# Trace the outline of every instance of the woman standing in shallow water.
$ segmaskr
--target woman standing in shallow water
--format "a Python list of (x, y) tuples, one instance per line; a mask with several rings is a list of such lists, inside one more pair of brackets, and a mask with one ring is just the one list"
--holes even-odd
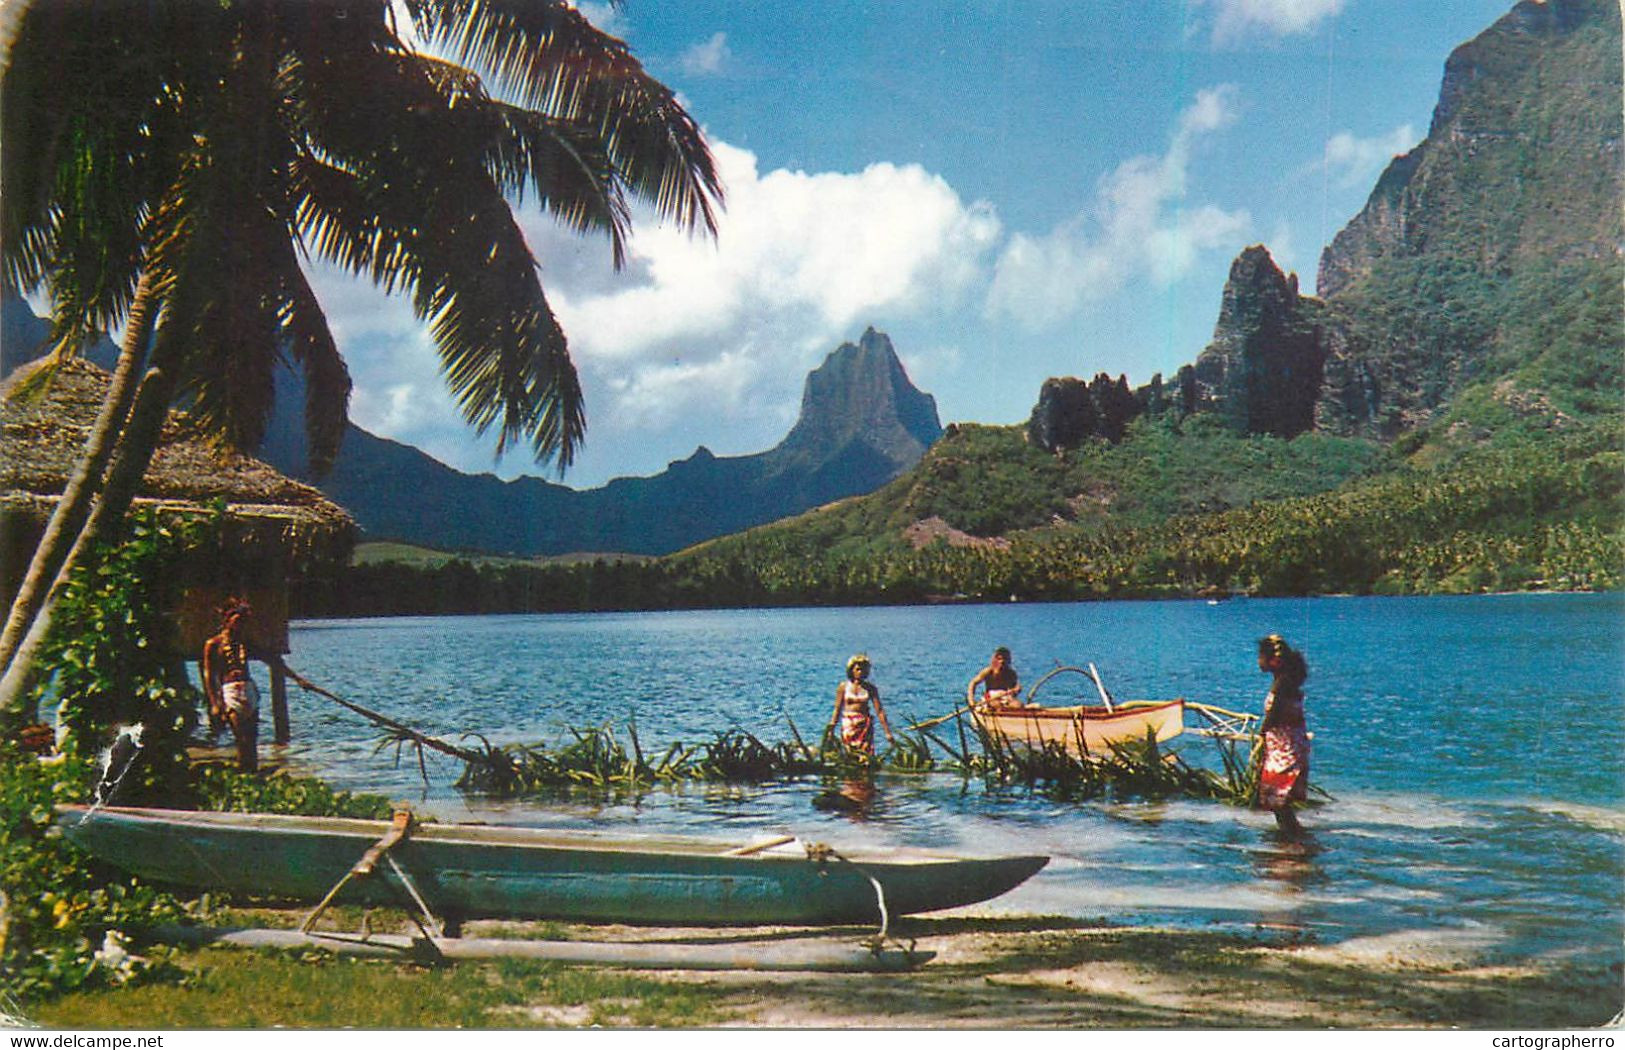
[(836, 730), (841, 744), (848, 751), (870, 756), (874, 754), (874, 723), (876, 718), (890, 743), (893, 738), (880, 699), (880, 691), (869, 679), (871, 663), (865, 654), (857, 654), (849, 659), (846, 666), (846, 677), (837, 690), (830, 728)]
[(1281, 830), (1291, 834), (1298, 834), (1302, 829), (1293, 809), (1294, 802), (1306, 801), (1311, 747), (1306, 725), (1302, 685), (1308, 675), (1305, 658), (1280, 636), (1272, 634), (1258, 641), (1258, 661), (1260, 670), (1273, 675), (1272, 686), (1266, 698), (1261, 730), (1263, 734), (1263, 762), (1257, 796), (1258, 806), (1272, 811)]

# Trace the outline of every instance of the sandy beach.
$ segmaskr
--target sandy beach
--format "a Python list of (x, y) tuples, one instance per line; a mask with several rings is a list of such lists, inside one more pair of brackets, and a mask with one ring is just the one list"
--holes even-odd
[[(1308, 943), (1290, 929), (1261, 929), (1248, 933), (1110, 926), (1053, 918), (963, 914), (901, 920), (892, 928), (894, 942), (937, 953), (934, 959), (913, 971), (885, 974), (570, 968), (571, 979), (534, 987), (523, 983), (531, 973), (561, 974), (557, 964), (456, 963), (459, 976), (476, 983), (514, 986), (500, 1001), (444, 1026), (493, 1028), (672, 1027), (807, 1029), (1582, 1029), (1617, 1026), (1625, 996), (1619, 960), (1501, 959), (1472, 941), (1420, 932), (1325, 945)], [(317, 951), (266, 953), (237, 948), (184, 949), (174, 961), (195, 975), (180, 988), (133, 988), (69, 996), (31, 1012), (45, 1026), (94, 1027), (107, 1016), (138, 1027), (230, 1027), (214, 1018), (239, 1018), (243, 1027), (392, 1027), (400, 1024), (367, 1012), (374, 993), (355, 996), (357, 1003), (326, 1002), (319, 1018), (291, 1006), (280, 1016), (263, 991), (270, 979), (326, 986), (339, 971), (365, 971), (371, 989), (409, 1001), (435, 975), (423, 967), (394, 961), (342, 959)], [(873, 930), (696, 929), (471, 922), (461, 931), (465, 937), (713, 944), (758, 940), (782, 944), (805, 940), (857, 942)], [(234, 914), (234, 921), (267, 926), (296, 925), (294, 912), (259, 910)], [(596, 975), (608, 983), (635, 981), (637, 990), (622, 993), (582, 991)], [(703, 1005), (696, 1011), (660, 1013), (665, 995)], [(442, 1027), (436, 1013), (404, 1026)], [(245, 979), (244, 966), (258, 967), (261, 976)]]
[[(1081, 926), (1066, 919), (969, 917), (912, 919), (895, 928), (899, 939), (938, 953), (935, 959), (909, 974), (664, 973), (666, 980), (703, 982), (715, 988), (734, 1025), (783, 1028), (1339, 1028), (1582, 1028), (1617, 1024), (1624, 998), (1620, 967), (1488, 960), (1474, 946), (1419, 936), (1374, 938), (1330, 946), (1298, 943), (1289, 931), (1260, 931), (1253, 937), (1164, 929)], [(543, 1010), (533, 1020), (568, 1025), (572, 1017)]]

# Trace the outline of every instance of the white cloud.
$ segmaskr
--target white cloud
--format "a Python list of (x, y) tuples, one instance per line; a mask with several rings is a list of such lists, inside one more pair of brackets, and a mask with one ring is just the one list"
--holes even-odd
[(1419, 138), (1411, 124), (1407, 123), (1393, 129), (1387, 135), (1361, 138), (1348, 131), (1339, 132), (1326, 142), (1322, 160), (1323, 168), (1335, 186), (1346, 189), (1370, 183), (1393, 158), (1408, 151), (1416, 145)]
[[(529, 207), (516, 212), (540, 264), (548, 298), (570, 338), (571, 352), (587, 389), (592, 457), (612, 447), (634, 463), (655, 435), (691, 430), (720, 454), (755, 451), (778, 439), (796, 416), (804, 374), (841, 342), (856, 339), (867, 324), (884, 330), (910, 319), (948, 316), (986, 283), (989, 252), (999, 238), (999, 223), (988, 204), (964, 202), (944, 180), (916, 165), (875, 164), (855, 173), (759, 172), (752, 153), (711, 141), (728, 196), (716, 241), (663, 226), (642, 210), (636, 215), (627, 268), (614, 274), (604, 239), (578, 237)], [(315, 265), (310, 274), (356, 383), (350, 413), (358, 426), (412, 444), (463, 470), (492, 470), (493, 437), (476, 443), (445, 387), (431, 336), (403, 296), (390, 297), (329, 267)], [(916, 360), (952, 370), (953, 355), (904, 345)], [(505, 461), (505, 470), (531, 466), (521, 451)], [(597, 464), (603, 472), (625, 473), (625, 466)]]
[(714, 75), (722, 72), (732, 53), (728, 47), (726, 33), (719, 31), (708, 40), (694, 45), (685, 52), (681, 59), (681, 65), (685, 72), (695, 76)]
[(1246, 211), (1227, 211), (1212, 205), (1184, 207), (1190, 150), (1199, 137), (1225, 128), (1236, 120), (1233, 86), (1203, 89), (1181, 115), (1166, 152), (1161, 156), (1142, 156), (1129, 159), (1099, 179), (1092, 204), (1043, 235), (1013, 234), (998, 261), (984, 310), (990, 318), (1008, 317), (1033, 330), (1049, 327), (1075, 315), (1084, 306), (1113, 296), (1129, 282), (1147, 277), (1162, 286), (1174, 283), (1190, 270), (1205, 250), (1231, 247), (1251, 223)]
[[(1299, 258), (1299, 247), (1293, 229), (1287, 221), (1281, 219), (1265, 242), (1275, 263), (1283, 272), (1300, 274), (1300, 278), (1304, 278), (1304, 265)], [(1314, 276), (1311, 263), (1311, 269), (1307, 276), (1311, 283)], [(1308, 293), (1309, 287), (1306, 283), (1301, 289)]]
[(762, 362), (745, 348), (726, 350), (713, 359), (697, 361), (675, 360), (669, 363), (645, 365), (632, 373), (615, 378), (609, 384), (620, 406), (635, 415), (640, 425), (658, 427), (676, 422), (683, 406), (709, 404), (710, 411), (733, 408), (746, 400), (746, 393), (760, 377)]
[[(711, 144), (728, 194), (716, 241), (691, 236), (641, 216), (631, 241), (629, 269), (611, 282), (598, 275), (547, 272), (548, 291), (580, 364), (602, 378), (611, 392), (617, 412), (666, 419), (690, 410), (721, 414), (768, 411), (752, 404), (759, 394), (788, 400), (798, 396), (801, 374), (839, 342), (856, 338), (863, 327), (954, 308), (985, 276), (985, 254), (999, 235), (999, 222), (987, 204), (966, 204), (945, 181), (916, 165), (874, 164), (857, 173), (759, 172), (752, 153), (717, 141)], [(544, 262), (560, 234), (538, 226), (527, 231)], [(713, 393), (719, 383), (736, 397), (720, 405)]]
[(624, 39), (630, 31), (630, 26), (618, 5), (607, 2), (595, 2), (595, 0), (576, 0), (573, 6), (596, 28), (605, 33)]
[(1311, 32), (1322, 22), (1336, 15), (1342, 10), (1345, 0), (1196, 0), (1215, 10), (1212, 34), (1213, 43), (1220, 45), (1234, 43), (1251, 35), (1286, 36)]

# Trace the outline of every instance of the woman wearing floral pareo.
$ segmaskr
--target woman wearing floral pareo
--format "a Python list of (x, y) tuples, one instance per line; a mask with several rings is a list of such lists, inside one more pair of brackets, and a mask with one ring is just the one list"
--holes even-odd
[(1307, 798), (1311, 746), (1306, 724), (1302, 686), (1308, 675), (1305, 658), (1280, 636), (1271, 634), (1258, 642), (1258, 661), (1260, 670), (1273, 676), (1271, 689), (1266, 697), (1261, 731), (1263, 735), (1263, 762), (1257, 796), (1258, 807), (1273, 811), (1280, 830), (1295, 835), (1302, 830), (1292, 805)]
[(869, 679), (871, 663), (865, 654), (857, 654), (849, 659), (846, 666), (846, 677), (837, 690), (830, 728), (835, 730), (842, 745), (846, 750), (872, 756), (874, 752), (874, 724), (877, 719), (889, 742), (893, 739), (880, 699), (880, 691)]

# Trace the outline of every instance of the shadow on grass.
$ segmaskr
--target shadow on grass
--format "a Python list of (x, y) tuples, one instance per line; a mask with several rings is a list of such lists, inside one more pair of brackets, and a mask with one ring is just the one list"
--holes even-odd
[[(33, 1019), (48, 1025), (85, 1028), (499, 1028), (591, 1025), (677, 1027), (744, 1023), (780, 1027), (1041, 1029), (1045, 1028), (1354, 1029), (1421, 1028), (1554, 1029), (1606, 1026), (1621, 1010), (1621, 967), (1614, 965), (1422, 966), (1306, 953), (1280, 937), (1119, 928), (1063, 918), (947, 918), (901, 919), (892, 932), (942, 954), (918, 971), (900, 974), (643, 973), (517, 960), (460, 964), (435, 971), (392, 961), (339, 959), (314, 951), (264, 953), (205, 948), (178, 959), (194, 975), (182, 986), (140, 987), (66, 997), (39, 1008)], [(637, 935), (676, 942), (763, 937), (794, 941), (809, 931), (664, 931)], [(873, 931), (815, 931), (821, 938)]]

